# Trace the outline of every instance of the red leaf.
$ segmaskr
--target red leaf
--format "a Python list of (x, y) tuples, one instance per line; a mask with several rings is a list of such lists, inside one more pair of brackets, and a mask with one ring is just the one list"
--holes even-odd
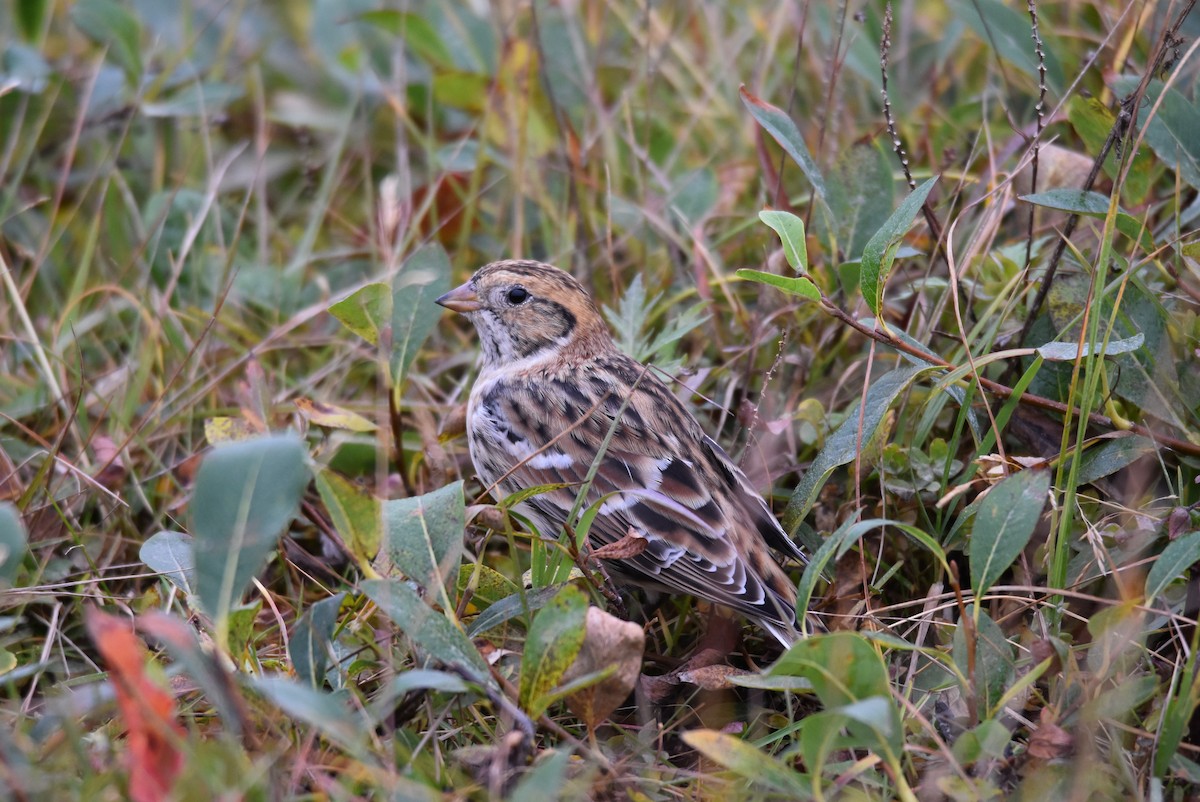
[(88, 606), (85, 616), (87, 630), (108, 669), (120, 713), (127, 730), (129, 785), (129, 794), (132, 802), (155, 802), (164, 798), (170, 791), (182, 768), (183, 756), (176, 746), (186, 734), (178, 721), (173, 696), (147, 676), (145, 669), (149, 654), (142, 641), (134, 635), (131, 625), (119, 618)]

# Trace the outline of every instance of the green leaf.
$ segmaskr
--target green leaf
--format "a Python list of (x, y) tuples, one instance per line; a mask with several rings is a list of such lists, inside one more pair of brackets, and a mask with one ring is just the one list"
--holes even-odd
[(383, 328), (391, 322), (393, 310), (393, 301), (391, 288), (386, 283), (372, 283), (361, 288), (344, 299), (333, 304), (328, 309), (329, 313), (351, 331), (373, 345), (377, 345)]
[(392, 340), (392, 387), (400, 388), (407, 372), (422, 345), (434, 328), (442, 310), (433, 300), (450, 290), (450, 263), (444, 250), (439, 245), (428, 245), (415, 252), (407, 261), (393, 283)]
[[(1081, 350), (1077, 342), (1049, 342), (1035, 349), (1046, 361), (1074, 361), (1079, 355)], [(1138, 333), (1130, 337), (1110, 341), (1096, 352), (1102, 355), (1111, 356), (1135, 351), (1143, 345), (1145, 338), (1143, 334)], [(1092, 355), (1091, 342), (1084, 342), (1081, 356), (1086, 357)]]
[(228, 633), (229, 617), (251, 579), (264, 565), (282, 533), (296, 515), (302, 493), (310, 478), (306, 451), (302, 442), (292, 435), (266, 437), (218, 445), (205, 457), (199, 469), (190, 508), (192, 512), (197, 591), (202, 607), (214, 618), (218, 643), (224, 646)]
[[(1165, 84), (1160, 80), (1152, 80), (1139, 107), (1138, 129), (1144, 132), (1145, 140), (1163, 163), (1178, 171), (1183, 180), (1195, 188), (1200, 188), (1200, 138), (1195, 133), (1200, 130), (1200, 109), (1174, 87), (1163, 93)], [(1135, 76), (1121, 76), (1113, 80), (1114, 91), (1122, 95), (1128, 95), (1136, 89), (1139, 79)], [(1148, 114), (1157, 107), (1155, 116), (1151, 118)]]
[(903, 731), (898, 707), (891, 702), (890, 685), (887, 667), (876, 646), (859, 633), (838, 632), (807, 638), (794, 645), (766, 670), (767, 677), (789, 676), (809, 679), (818, 697), (827, 710), (844, 718), (854, 740), (860, 746), (880, 747), (894, 755), (899, 755), (903, 745)]
[(735, 274), (738, 278), (772, 286), (794, 295), (816, 302), (821, 301), (821, 292), (811, 280), (805, 277), (786, 277), (766, 272), (748, 269), (738, 269)]
[(667, 201), (672, 211), (679, 216), (689, 229), (694, 228), (705, 220), (718, 201), (719, 187), (716, 175), (710, 169), (702, 168), (685, 173), (676, 180)]
[(315, 480), (316, 487), (329, 515), (334, 528), (342, 538), (347, 548), (361, 566), (369, 563), (379, 552), (383, 528), (383, 514), (381, 502), (368, 491), (355, 485), (339, 474), (327, 469), (321, 469), (316, 473)]
[[(1108, 196), (1095, 192), (1071, 188), (1059, 188), (1020, 197), (1021, 199), (1032, 204), (1100, 219), (1107, 218), (1110, 200)], [(1119, 210), (1116, 216), (1116, 227), (1123, 234), (1139, 244), (1144, 250), (1153, 251), (1155, 246), (1152, 232), (1134, 217)]]
[(13, 5), (14, 16), (22, 37), (27, 40), (37, 40), (41, 37), (43, 30), (43, 25), (51, 5), (50, 0), (17, 0)]
[(1049, 208), (1097, 218), (1104, 218), (1108, 212), (1110, 201), (1109, 197), (1097, 192), (1071, 188), (1058, 188), (1021, 196), (1020, 199), (1032, 204)]
[[(895, 369), (876, 380), (869, 389), (863, 402), (847, 416), (844, 421), (830, 437), (795, 489), (782, 516), (783, 524), (788, 532), (795, 533), (815, 502), (817, 495), (834, 469), (853, 460), (858, 453), (859, 444), (869, 443), (893, 402), (919, 376), (936, 368), (906, 365)], [(860, 409), (863, 417), (861, 437), (859, 433)]]
[(977, 598), (981, 598), (1004, 571), (1008, 569), (1028, 543), (1040, 519), (1050, 485), (1050, 476), (1048, 471), (1024, 470), (1007, 477), (989, 491), (977, 511), (970, 540), (970, 562), (971, 584)]
[(556, 585), (522, 593), (518, 592), (492, 604), (471, 622), (468, 632), (471, 637), (476, 637), (492, 629), (516, 618), (541, 609), (553, 599), (562, 586)]
[(145, 541), (139, 551), (139, 559), (155, 572), (160, 574), (186, 594), (194, 594), (196, 586), (194, 543), (192, 537), (184, 533), (169, 530), (157, 533)]
[(1007, 727), (992, 718), (983, 721), (976, 727), (963, 733), (953, 744), (953, 753), (956, 759), (963, 763), (970, 764), (982, 758), (1002, 759), (1011, 741), (1011, 734)]
[(761, 751), (755, 747), (734, 736), (714, 730), (691, 730), (682, 735), (684, 742), (710, 760), (748, 781), (766, 786), (779, 793), (798, 799), (807, 799), (812, 797), (811, 781), (806, 775), (796, 772), (786, 763)]
[(783, 676), (808, 678), (823, 705), (828, 708), (838, 708), (867, 698), (890, 695), (888, 672), (876, 646), (857, 632), (835, 632), (805, 639), (795, 644), (764, 672), (768, 677)]
[[(1034, 82), (1039, 79), (1039, 65), (1031, 39), (1030, 20), (1027, 14), (1022, 14), (998, 0), (959, 0), (954, 5), (953, 18), (963, 20), (972, 28), (983, 43), (993, 48), (999, 57), (1019, 68)], [(1044, 46), (1042, 50), (1046, 73), (1046, 82), (1051, 89), (1058, 90), (1064, 85), (1063, 69), (1056, 56), (1054, 48)], [(1050, 32), (1044, 21), (1041, 35), (1045, 38)]]
[(771, 210), (759, 211), (760, 220), (775, 231), (780, 237), (785, 257), (793, 269), (802, 275), (808, 272), (807, 250), (803, 220), (790, 212)]
[(26, 550), (27, 536), (18, 511), (14, 505), (6, 502), (0, 504), (0, 581), (12, 585), (16, 580)]
[(481, 610), (485, 609), (494, 604), (519, 592), (517, 585), (505, 576), (494, 569), (481, 563), (472, 563), (461, 565), (458, 576), (457, 589), (459, 598), (469, 590), (471, 594), (471, 603)]
[(452, 54), (435, 28), (422, 16), (416, 13), (391, 10), (373, 10), (360, 14), (359, 19), (404, 39), (405, 44), (416, 54), (432, 66), (442, 69), (452, 69), (455, 65)]
[(902, 239), (911, 227), (938, 178), (934, 176), (915, 189), (901, 204), (867, 243), (863, 250), (860, 283), (864, 298), (875, 315), (881, 315), (883, 290)]
[(1128, 720), (1131, 713), (1153, 697), (1159, 689), (1159, 680), (1155, 674), (1140, 676), (1130, 676), (1122, 677), (1119, 683), (1083, 705), (1080, 710), (1083, 721), (1113, 721)]
[(396, 701), (410, 692), (417, 690), (451, 693), (466, 693), (476, 686), (468, 685), (459, 675), (432, 669), (412, 669), (395, 676), (371, 702), (369, 714), (373, 722), (379, 722), (394, 712)]
[[(1070, 98), (1068, 106), (1068, 119), (1083, 142), (1083, 152), (1090, 154), (1099, 153), (1116, 121), (1116, 115), (1097, 97), (1082, 97), (1077, 95)], [(1154, 153), (1149, 149), (1141, 149), (1133, 157), (1131, 167), (1122, 186), (1122, 197), (1133, 206), (1141, 205), (1157, 174)], [(1120, 169), (1119, 161), (1113, 149), (1106, 158), (1104, 164), (1105, 173), (1112, 179), (1117, 179)]]
[(534, 618), (527, 636), (521, 666), (519, 701), (533, 719), (540, 717), (549, 705), (552, 693), (564, 673), (577, 656), (584, 640), (588, 602), (587, 596), (576, 585), (565, 585)]
[(798, 735), (799, 750), (805, 765), (820, 783), (825, 772), (829, 758), (836, 750), (856, 747), (854, 740), (844, 737), (847, 721), (845, 717), (830, 711), (821, 711), (805, 717), (800, 723)]
[(824, 206), (826, 193), (824, 179), (810, 153), (802, 136), (792, 119), (782, 110), (758, 98), (742, 86), (739, 93), (744, 104), (761, 127), (774, 138), (799, 167), (811, 184), (818, 199)]
[(294, 671), (301, 682), (318, 689), (323, 687), (330, 654), (331, 639), (337, 622), (337, 616), (346, 593), (342, 592), (317, 602), (295, 623), (288, 644), (288, 651)]
[[(1015, 665), (1012, 646), (1001, 629), (985, 612), (979, 611), (975, 618), (976, 640), (974, 685), (976, 692), (985, 705), (981, 709), (987, 717), (993, 716), (992, 709), (1003, 697), (1015, 674)], [(963, 676), (969, 676), (966, 629), (961, 620), (954, 632), (952, 650), (953, 661)], [(975, 605), (967, 605), (967, 616), (975, 616)]]
[(359, 755), (364, 754), (368, 729), (365, 717), (351, 706), (351, 695), (347, 692), (330, 694), (283, 676), (262, 676), (249, 679), (250, 686), (291, 718), (304, 722), (352, 754)]
[(463, 481), (458, 481), (422, 496), (383, 502), (384, 552), (393, 564), (409, 578), (432, 593), (436, 590), (440, 596), (439, 601), (448, 607), (453, 606), (447, 591), (448, 579), (457, 579), (465, 527), (465, 502), (463, 492)]
[(1141, 458), (1155, 453), (1156, 449), (1152, 440), (1141, 436), (1128, 434), (1108, 440), (1085, 451), (1080, 464), (1077, 479), (1079, 485), (1088, 484), (1124, 468)]
[(428, 606), (408, 583), (402, 580), (369, 580), (361, 584), (361, 589), (404, 634), (436, 660), (448, 665), (461, 665), (471, 669), (481, 682), (491, 682), (487, 665), (478, 651), (467, 637), (454, 623)]
[[(864, 249), (871, 236), (892, 212), (895, 204), (895, 183), (892, 173), (892, 154), (884, 148), (871, 144), (860, 144), (841, 149), (833, 169), (827, 176), (827, 185), (832, 213), (827, 225), (816, 227), (815, 234), (845, 257), (846, 262), (860, 260)], [(903, 258), (903, 253), (898, 253), (896, 258)], [(818, 223), (826, 222), (821, 218), (817, 218)]]
[(457, 109), (478, 114), (482, 114), (486, 109), (492, 84), (489, 75), (471, 72), (450, 71), (434, 74), (432, 81), (432, 92), (434, 103), (448, 108)]
[(141, 29), (137, 18), (122, 4), (109, 0), (79, 0), (70, 10), (71, 21), (90, 39), (98, 45), (107, 49), (108, 56), (125, 71), (132, 86), (138, 86), (142, 75), (141, 48)]
[(1145, 603), (1148, 605), (1161, 594), (1164, 589), (1175, 580), (1185, 575), (1191, 567), (1200, 561), (1200, 531), (1195, 531), (1181, 536), (1168, 544), (1157, 558), (1147, 574), (1145, 589)]

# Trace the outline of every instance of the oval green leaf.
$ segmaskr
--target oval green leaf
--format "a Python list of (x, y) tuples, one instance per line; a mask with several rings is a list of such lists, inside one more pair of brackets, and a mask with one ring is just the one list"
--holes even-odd
[(1029, 542), (1040, 518), (1050, 485), (1050, 474), (1045, 471), (1025, 470), (1008, 477), (992, 488), (982, 502), (976, 514), (970, 542), (970, 563), (971, 583), (977, 598), (981, 597), (1013, 562)]
[(743, 86), (739, 90), (742, 101), (759, 125), (770, 134), (799, 167), (814, 188), (814, 192), (821, 204), (825, 205), (826, 188), (823, 177), (794, 121), (782, 110), (764, 101), (751, 93)]
[(879, 315), (882, 303), (883, 290), (902, 239), (911, 227), (916, 216), (921, 209), (938, 178), (934, 176), (915, 189), (902, 203), (867, 243), (863, 251), (860, 284), (864, 298), (875, 315)]
[(780, 238), (785, 257), (792, 268), (802, 275), (808, 272), (808, 263), (804, 224), (802, 219), (787, 211), (771, 210), (759, 211), (760, 220), (775, 231)]
[(563, 674), (579, 653), (585, 635), (588, 598), (576, 585), (566, 585), (535, 617), (529, 630), (522, 659), (520, 682), (520, 703), (533, 718), (541, 717), (552, 699), (552, 692), (559, 682)]
[(409, 367), (436, 324), (442, 309), (434, 303), (435, 299), (450, 289), (450, 262), (444, 250), (437, 244), (423, 247), (410, 257), (395, 279), (392, 294), (392, 346), (391, 363), (393, 388), (400, 387)]
[(362, 590), (403, 633), (435, 659), (446, 665), (462, 665), (470, 669), (481, 682), (490, 682), (489, 668), (479, 652), (463, 632), (447, 618), (430, 607), (405, 580), (368, 580), (361, 585)]
[(194, 594), (196, 586), (194, 545), (192, 537), (184, 533), (169, 530), (157, 533), (145, 541), (139, 551), (139, 557), (143, 563), (156, 572), (160, 574), (186, 594)]
[(228, 618), (252, 578), (264, 565), (282, 533), (297, 513), (301, 496), (310, 478), (305, 447), (295, 436), (280, 435), (218, 445), (205, 457), (199, 469), (190, 508), (192, 513), (197, 590), (202, 607), (214, 618), (219, 643), (223, 644), (228, 631)]
[(1200, 531), (1195, 531), (1181, 536), (1168, 544), (1155, 561), (1147, 575), (1145, 589), (1146, 604), (1150, 604), (1171, 583), (1182, 576), (1195, 564), (1200, 560)]
[(346, 547), (361, 566), (368, 564), (379, 552), (383, 527), (382, 504), (366, 490), (355, 485), (339, 474), (327, 469), (322, 469), (316, 473), (315, 484), (335, 529), (342, 539)]
[[(822, 487), (834, 469), (853, 460), (858, 452), (859, 444), (869, 443), (893, 402), (914, 380), (924, 373), (937, 369), (929, 366), (902, 366), (877, 379), (869, 389), (861, 406), (850, 413), (836, 431), (832, 434), (795, 489), (782, 516), (783, 525), (788, 532), (795, 533), (810, 509)], [(859, 430), (859, 409), (863, 409), (861, 436)]]
[(377, 345), (383, 328), (391, 323), (393, 308), (392, 289), (385, 283), (372, 283), (361, 288), (344, 299), (327, 308), (331, 315), (354, 333), (373, 345)]
[(761, 271), (746, 269), (740, 269), (735, 272), (738, 278), (752, 281), (778, 288), (788, 293), (816, 302), (821, 301), (821, 292), (811, 280), (805, 277), (787, 277)]
[(384, 550), (393, 565), (431, 593), (437, 593), (439, 602), (448, 607), (452, 606), (447, 583), (450, 578), (457, 579), (465, 526), (465, 502), (463, 492), (463, 482), (461, 480), (422, 496), (383, 502)]

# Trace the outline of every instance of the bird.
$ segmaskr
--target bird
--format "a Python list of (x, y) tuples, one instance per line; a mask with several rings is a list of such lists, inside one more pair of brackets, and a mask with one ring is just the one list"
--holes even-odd
[(547, 484), (553, 488), (521, 500), (514, 507), (545, 537), (561, 532), (586, 485), (583, 508), (600, 505), (588, 531), (589, 546), (597, 549), (631, 536), (646, 541), (641, 552), (605, 562), (617, 580), (665, 593), (693, 595), (741, 613), (775, 637), (785, 649), (797, 641), (796, 586), (772, 554), (772, 549), (790, 558), (807, 561), (742, 471), (683, 404), (651, 370), (619, 350), (592, 297), (572, 275), (547, 263), (527, 260), (501, 260), (482, 266), (467, 282), (437, 298), (435, 303), (469, 318), (481, 343), (481, 367), (468, 396), (467, 431), (470, 457), (482, 482), (498, 499)]

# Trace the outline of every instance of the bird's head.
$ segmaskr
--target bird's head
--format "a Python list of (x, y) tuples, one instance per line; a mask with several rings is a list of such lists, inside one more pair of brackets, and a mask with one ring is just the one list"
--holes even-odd
[(483, 350), (485, 368), (491, 368), (534, 357), (605, 352), (613, 348), (611, 337), (594, 302), (577, 280), (558, 268), (536, 261), (509, 260), (491, 263), (478, 270), (470, 280), (435, 300), (438, 304), (467, 316), (478, 330)]

